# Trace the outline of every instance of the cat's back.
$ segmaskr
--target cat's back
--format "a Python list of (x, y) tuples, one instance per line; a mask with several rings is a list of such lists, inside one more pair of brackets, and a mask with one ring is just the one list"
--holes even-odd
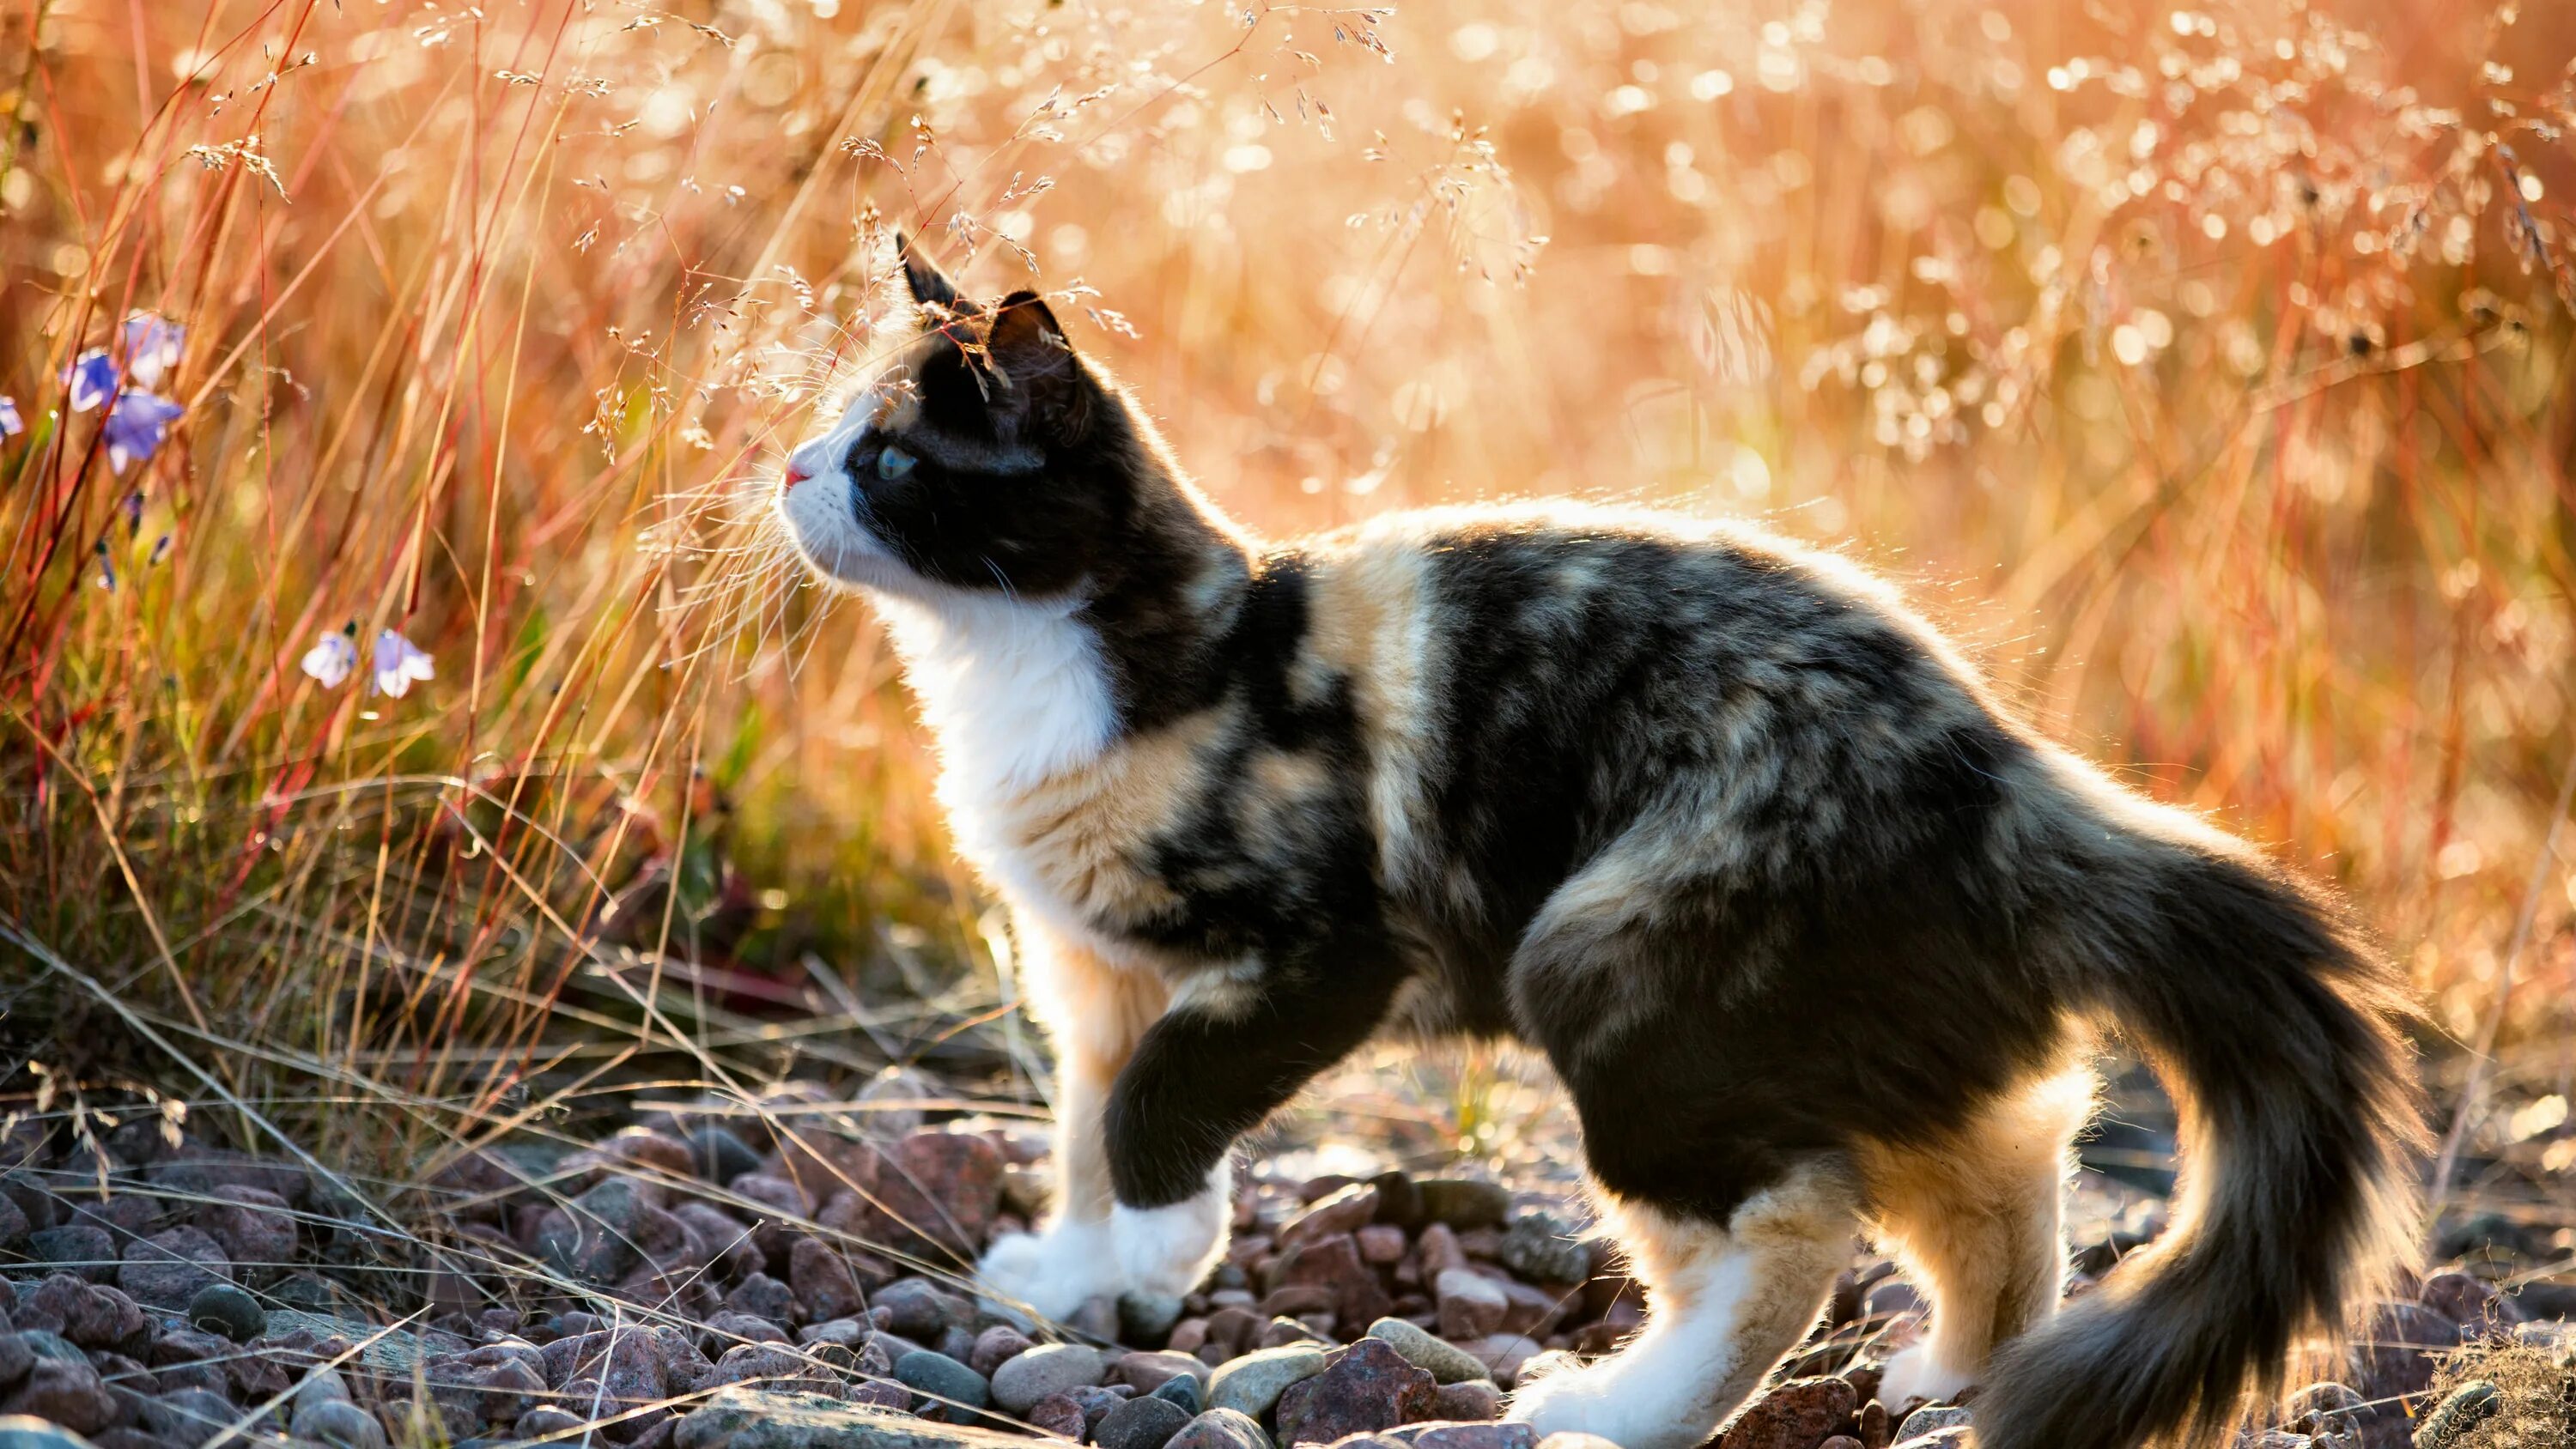
[(1507, 924), (1641, 814), (1688, 799), (1715, 830), (1833, 815), (1895, 762), (1929, 753), (2011, 747), (1971, 672), (1893, 590), (1855, 566), (1739, 524), (1558, 504), (1395, 513), (1313, 541), (1304, 551), (1311, 611), (1307, 672), (1346, 681), (1353, 716), (1371, 762), (1370, 803), (1386, 880)]

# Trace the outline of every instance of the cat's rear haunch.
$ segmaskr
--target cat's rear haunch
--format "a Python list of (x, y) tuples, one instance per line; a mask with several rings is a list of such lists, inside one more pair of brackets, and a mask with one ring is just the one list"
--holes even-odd
[[(2132, 797), (2003, 716), (1971, 669), (1888, 590), (1849, 565), (1740, 526), (1564, 506), (1399, 514), (1317, 539), (1256, 543), (1198, 495), (1136, 402), (1072, 348), (1034, 293), (978, 303), (908, 253), (918, 327), (826, 434), (796, 449), (779, 507), (808, 563), (882, 611), (941, 755), (941, 796), (962, 849), (1011, 905), (1031, 995), (1059, 1055), (1058, 1214), (1044, 1232), (995, 1245), (982, 1270), (993, 1290), (1059, 1316), (1094, 1294), (1192, 1289), (1224, 1249), (1230, 1145), (1322, 1070), (1382, 1029), (1513, 1037), (1547, 1053), (1575, 1103), (1602, 1212), (1650, 1299), (1648, 1327), (1611, 1357), (1522, 1385), (1510, 1417), (1653, 1449), (1700, 1444), (1809, 1330), (1858, 1230), (1897, 1252), (1934, 1302), (1928, 1334), (1887, 1371), (1890, 1404), (1983, 1384), (1975, 1416), (1984, 1449), (2095, 1449), (2210, 1437), (2311, 1331), (2331, 1330), (2414, 1237), (2411, 1158), (2420, 1130), (2397, 981), (2332, 905), (2231, 837)], [(2092, 1099), (2088, 1039), (2119, 1028), (2157, 1065), (2183, 1109), (2187, 1184), (2165, 1239), (2062, 1312), (2061, 1182)]]

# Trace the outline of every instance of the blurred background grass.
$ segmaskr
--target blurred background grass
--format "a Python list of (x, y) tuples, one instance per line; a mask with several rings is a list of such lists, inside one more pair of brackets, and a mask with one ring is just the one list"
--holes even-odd
[[(161, 1083), (348, 1160), (404, 1161), (477, 1122), (521, 1120), (605, 1083), (929, 1060), (1008, 1077), (1041, 1070), (994, 1021), (1013, 994), (1008, 933), (947, 855), (917, 734), (867, 612), (802, 588), (763, 524), (776, 467), (837, 365), (864, 354), (880, 227), (905, 225), (980, 290), (1032, 283), (1067, 297), (1079, 344), (1135, 383), (1215, 497), (1258, 530), (1283, 533), (1427, 502), (1560, 492), (1755, 517), (1893, 572), (2042, 728), (2343, 885), (2430, 992), (2440, 1026), (2563, 1102), (2576, 1061), (2576, 878), (2552, 827), (2576, 770), (2571, 661), (2576, 11), (2392, 0), (2174, 8), (2132, 0), (1853, 0), (1714, 4), (1413, 0), (1393, 9), (1021, 0), (427, 3), (423, 0), (16, 0), (0, 12), (1, 385), (25, 420), (0, 462), (0, 1002), (16, 1101)], [(90, 348), (185, 411), (116, 466), (106, 407), (74, 411), (64, 376)], [(424, 651), (434, 675), (397, 696), (369, 689), (380, 631)], [(185, 329), (167, 370), (136, 369), (122, 322), (145, 311)], [(300, 664), (348, 625), (358, 667), (331, 685)]]

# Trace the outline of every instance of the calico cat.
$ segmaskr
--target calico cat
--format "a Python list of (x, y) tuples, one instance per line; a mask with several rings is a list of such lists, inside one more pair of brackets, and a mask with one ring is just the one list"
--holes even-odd
[[(1985, 1449), (2099, 1449), (2211, 1435), (2405, 1255), (2420, 1127), (2399, 981), (2322, 896), (2197, 819), (2138, 800), (2006, 718), (1972, 669), (1884, 586), (1851, 565), (1741, 526), (1558, 505), (1406, 513), (1287, 545), (1253, 541), (1198, 494), (1142, 410), (1026, 291), (977, 302), (909, 247), (902, 252), (917, 325), (831, 428), (792, 453), (778, 511), (812, 570), (874, 601), (941, 756), (939, 792), (961, 850), (1006, 899), (1060, 1067), (1057, 1215), (1042, 1233), (998, 1242), (981, 1268), (991, 1289), (1055, 1316), (1100, 1293), (1191, 1290), (1224, 1249), (1230, 1144), (1353, 1047), (1387, 1028), (1519, 1039), (1549, 1057), (1576, 1106), (1602, 1215), (1650, 1298), (1649, 1324), (1616, 1354), (1521, 1385), (1509, 1417), (1652, 1449), (1702, 1443), (1807, 1333), (1858, 1231), (1897, 1252), (1934, 1303), (1927, 1335), (1889, 1367), (1881, 1396), (1893, 1405), (1982, 1383), (1976, 1422)], [(2172, 1084), (2192, 1162), (2165, 1238), (2062, 1312), (2061, 1183), (2093, 1098), (2088, 1033), (2123, 1028)]]

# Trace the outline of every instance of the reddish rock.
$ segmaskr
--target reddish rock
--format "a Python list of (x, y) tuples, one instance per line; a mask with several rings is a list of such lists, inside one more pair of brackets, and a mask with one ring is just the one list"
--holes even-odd
[(872, 1201), (859, 1202), (849, 1231), (861, 1239), (902, 1253), (938, 1249), (969, 1258), (983, 1243), (999, 1210), (1004, 1162), (998, 1149), (980, 1134), (927, 1130), (908, 1135), (887, 1152), (878, 1166)]
[(199, 1290), (215, 1282), (232, 1280), (231, 1265), (219, 1243), (200, 1229), (181, 1227), (160, 1232), (128, 1246), (117, 1274), (117, 1286), (138, 1303), (160, 1308), (183, 1309)]
[(729, 1281), (766, 1268), (766, 1254), (755, 1244), (751, 1228), (720, 1208), (703, 1202), (689, 1201), (676, 1204), (669, 1210), (674, 1218), (694, 1231), (721, 1278)]
[(1434, 1416), (1442, 1420), (1487, 1421), (1498, 1418), (1502, 1409), (1503, 1397), (1499, 1388), (1490, 1381), (1477, 1379), (1437, 1386), (1433, 1408)]
[(133, 1298), (121, 1290), (93, 1284), (68, 1272), (49, 1275), (20, 1305), (13, 1317), (18, 1327), (52, 1330), (83, 1349), (107, 1349), (145, 1338), (152, 1325)]
[(1042, 1433), (1077, 1441), (1084, 1437), (1088, 1428), (1088, 1420), (1081, 1403), (1068, 1393), (1058, 1393), (1040, 1400), (1030, 1408), (1025, 1416), (1026, 1421)]
[(298, 1257), (298, 1232), (285, 1199), (279, 1194), (252, 1186), (230, 1185), (215, 1187), (210, 1195), (216, 1200), (200, 1205), (193, 1221), (213, 1239), (233, 1265), (253, 1281), (264, 1282), (292, 1268)]
[(0, 1415), (25, 1414), (47, 1419), (79, 1434), (95, 1434), (109, 1427), (119, 1416), (119, 1405), (104, 1387), (98, 1370), (88, 1363), (40, 1357), (33, 1362), (24, 1381), (0, 1403)]
[(1353, 1233), (1375, 1221), (1380, 1199), (1375, 1187), (1354, 1182), (1334, 1190), (1282, 1225), (1276, 1233), (1276, 1242), (1282, 1251), (1326, 1237)]
[(1030, 1349), (1033, 1345), (1025, 1335), (1008, 1325), (996, 1325), (986, 1329), (977, 1337), (966, 1361), (975, 1372), (989, 1379), (1000, 1366)]
[(1268, 1285), (1274, 1293), (1289, 1286), (1310, 1285), (1328, 1289), (1334, 1297), (1329, 1306), (1341, 1323), (1363, 1326), (1391, 1312), (1393, 1304), (1375, 1271), (1362, 1260), (1355, 1238), (1347, 1232), (1307, 1240), (1289, 1249), (1274, 1264)]
[(1409, 1246), (1406, 1234), (1402, 1228), (1384, 1224), (1374, 1224), (1358, 1228), (1354, 1234), (1363, 1261), (1377, 1267), (1392, 1267), (1403, 1259)]
[(865, 1297), (848, 1264), (831, 1245), (815, 1237), (799, 1237), (791, 1248), (789, 1282), (795, 1300), (801, 1304), (808, 1318), (833, 1320), (865, 1311)]
[(790, 1286), (763, 1273), (756, 1273), (747, 1277), (724, 1297), (724, 1308), (738, 1314), (746, 1314), (780, 1325), (792, 1324), (798, 1317), (797, 1295)]
[(1742, 1411), (1725, 1433), (1722, 1449), (1814, 1449), (1824, 1438), (1844, 1425), (1858, 1406), (1854, 1386), (1837, 1376), (1793, 1379), (1773, 1388)]
[(1209, 1367), (1191, 1355), (1166, 1351), (1129, 1353), (1120, 1358), (1110, 1371), (1113, 1382), (1129, 1385), (1139, 1393), (1152, 1393), (1174, 1378), (1186, 1375), (1196, 1380), (1203, 1391), (1213, 1373)]
[(1468, 1260), (1458, 1241), (1456, 1232), (1445, 1223), (1433, 1222), (1421, 1228), (1415, 1243), (1415, 1254), (1425, 1280), (1433, 1280), (1444, 1271), (1466, 1268)]
[(1438, 1306), (1438, 1332), (1451, 1340), (1482, 1338), (1499, 1332), (1512, 1307), (1511, 1297), (1500, 1284), (1471, 1269), (1462, 1267), (1442, 1270), (1433, 1285)]
[(1433, 1375), (1407, 1361), (1393, 1346), (1381, 1340), (1365, 1338), (1328, 1355), (1325, 1371), (1288, 1387), (1275, 1410), (1279, 1441), (1284, 1445), (1333, 1442), (1351, 1434), (1373, 1433), (1430, 1416), (1437, 1398)]

